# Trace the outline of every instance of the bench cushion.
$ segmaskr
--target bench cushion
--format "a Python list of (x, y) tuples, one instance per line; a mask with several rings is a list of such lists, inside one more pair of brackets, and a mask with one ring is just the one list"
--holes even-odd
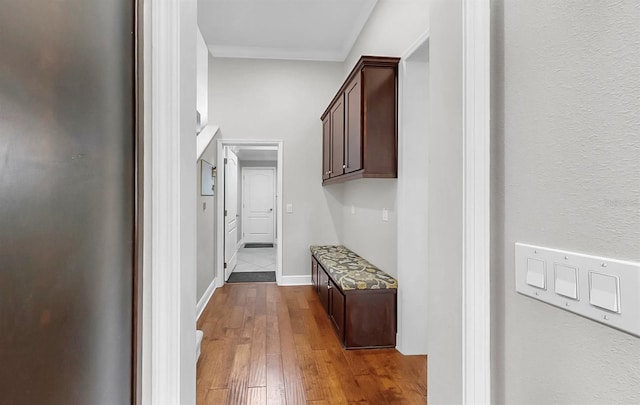
[(396, 289), (398, 285), (397, 280), (392, 277), (342, 245), (325, 245), (321, 246), (310, 246), (311, 253), (312, 253), (324, 269), (328, 271), (334, 282), (339, 285), (343, 291), (350, 290), (385, 289)]

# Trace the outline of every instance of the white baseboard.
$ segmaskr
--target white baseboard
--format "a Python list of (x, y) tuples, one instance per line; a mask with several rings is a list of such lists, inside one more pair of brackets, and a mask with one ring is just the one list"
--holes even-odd
[(307, 285), (312, 285), (311, 275), (296, 275), (294, 276), (282, 276), (278, 285), (283, 286)]
[(196, 330), (196, 362), (199, 358), (201, 353), (201, 345), (203, 338), (203, 331), (199, 330)]
[(217, 285), (216, 278), (214, 278), (201, 298), (197, 304), (196, 311), (197, 315), (196, 320), (198, 320), (207, 305), (215, 290), (218, 286)]

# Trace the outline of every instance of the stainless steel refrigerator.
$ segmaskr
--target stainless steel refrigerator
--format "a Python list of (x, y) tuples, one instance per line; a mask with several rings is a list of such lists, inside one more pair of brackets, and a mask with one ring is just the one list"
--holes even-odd
[(137, 256), (137, 179), (136, 60), (136, 2), (120, 0), (0, 0), (0, 404), (130, 404), (135, 396), (134, 372), (136, 368), (135, 319)]

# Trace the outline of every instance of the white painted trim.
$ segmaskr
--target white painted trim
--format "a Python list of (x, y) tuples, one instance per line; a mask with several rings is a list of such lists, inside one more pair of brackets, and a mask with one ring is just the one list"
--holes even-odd
[[(223, 164), (224, 158), (224, 146), (268, 146), (277, 148), (277, 165), (276, 169), (277, 185), (276, 201), (277, 211), (277, 235), (276, 239), (280, 240), (282, 233), (282, 215), (283, 205), (282, 201), (283, 179), (283, 140), (259, 140), (237, 139), (218, 139), (217, 144), (217, 161), (219, 165)], [(224, 226), (218, 226), (217, 231), (216, 254), (216, 276), (219, 280), (219, 286), (224, 285), (224, 277), (218, 277), (217, 275), (224, 274)], [(217, 183), (219, 192), (217, 194), (217, 224), (224, 224), (224, 176), (218, 176)], [(280, 285), (283, 271), (282, 248), (282, 243), (276, 243), (276, 282)]]
[(203, 295), (198, 302), (196, 308), (196, 312), (197, 314), (196, 318), (198, 321), (207, 305), (213, 295), (215, 290), (217, 287), (217, 282), (216, 278), (214, 278)]
[(463, 291), (462, 315), (463, 329), (462, 352), (462, 404), (491, 404), (490, 310), (490, 105), (490, 0), (463, 0), (463, 179), (463, 269), (462, 285)]
[(151, 27), (150, 44), (151, 48), (149, 65), (151, 69), (150, 85), (150, 99), (144, 105), (151, 110), (149, 131), (151, 131), (150, 143), (144, 146), (150, 149), (150, 173), (145, 173), (145, 181), (151, 183), (149, 200), (151, 212), (150, 247), (150, 277), (144, 282), (150, 284), (150, 350), (146, 353), (150, 355), (151, 375), (149, 392), (143, 392), (143, 401), (149, 403), (181, 403), (181, 397), (181, 238), (181, 189), (180, 185), (181, 165), (181, 131), (180, 53), (181, 49), (181, 1), (171, 0), (163, 3), (149, 2), (146, 19)]
[(311, 275), (294, 275), (290, 276), (282, 276), (280, 282), (278, 282), (278, 285), (283, 286), (293, 286), (308, 285), (312, 285)]
[(324, 51), (309, 51), (309, 49), (291, 49), (277, 48), (255, 47), (233, 46), (209, 46), (208, 48), (212, 56), (219, 58), (238, 58), (261, 59), (281, 59), (286, 60), (317, 61), (343, 62), (344, 58), (342, 50), (336, 51), (332, 50)]
[(401, 56), (402, 65), (404, 66), (404, 64), (424, 43), (428, 42), (430, 36), (430, 32), (431, 31), (427, 30), (421, 34), (409, 47)]
[(215, 125), (207, 125), (201, 132), (197, 134), (197, 146), (196, 161), (200, 159), (202, 155), (209, 145), (219, 130), (219, 126)]
[(195, 338), (196, 342), (196, 358), (198, 361), (201, 353), (201, 345), (203, 338), (203, 331), (201, 330), (196, 330), (196, 334)]

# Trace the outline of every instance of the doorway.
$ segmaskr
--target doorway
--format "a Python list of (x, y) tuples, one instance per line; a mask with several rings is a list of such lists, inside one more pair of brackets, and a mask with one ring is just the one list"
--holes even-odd
[(219, 254), (216, 265), (217, 285), (221, 286), (226, 282), (258, 282), (262, 281), (279, 283), (282, 275), (282, 243), (280, 243), (282, 232), (282, 141), (226, 140), (219, 140), (217, 145), (219, 160), (225, 162), (225, 176), (220, 179), (218, 199), (219, 203), (217, 215), (223, 225), (217, 229), (219, 237), (216, 249)]

